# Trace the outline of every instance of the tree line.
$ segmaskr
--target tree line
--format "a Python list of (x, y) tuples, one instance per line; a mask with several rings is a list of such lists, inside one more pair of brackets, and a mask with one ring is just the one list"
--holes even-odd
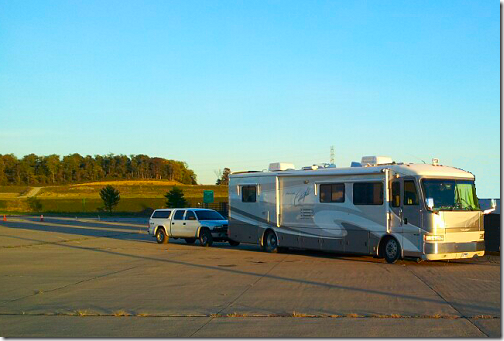
[(197, 184), (195, 171), (190, 170), (185, 162), (178, 161), (155, 157), (151, 157), (142, 154), (129, 156), (109, 154), (108, 155), (82, 156), (76, 153), (61, 157), (55, 154), (47, 156), (39, 156), (32, 153), (19, 159), (13, 154), (0, 155), (0, 185), (37, 185), (78, 183), (89, 181), (116, 180), (136, 180), (159, 179), (175, 181), (185, 184)]

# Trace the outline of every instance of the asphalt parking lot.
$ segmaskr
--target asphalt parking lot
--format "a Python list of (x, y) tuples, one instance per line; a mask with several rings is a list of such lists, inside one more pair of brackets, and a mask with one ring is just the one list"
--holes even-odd
[(501, 282), (500, 257), (492, 255), (478, 259), (447, 262), (421, 262), (403, 261), (390, 265), (379, 259), (302, 251), (274, 254), (262, 253), (257, 246), (241, 245), (233, 248), (226, 243), (216, 243), (210, 249), (188, 244), (180, 240), (172, 240), (166, 245), (157, 244), (146, 232), (147, 220), (102, 221), (71, 218), (46, 218), (42, 223), (37, 217), (17, 216), (0, 223), (0, 336), (7, 337), (501, 337)]

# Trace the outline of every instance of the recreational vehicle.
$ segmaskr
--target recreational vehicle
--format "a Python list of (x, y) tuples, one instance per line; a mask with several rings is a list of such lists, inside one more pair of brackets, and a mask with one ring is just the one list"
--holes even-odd
[(229, 224), (228, 235), (233, 240), (245, 243), (258, 244), (266, 251), (273, 252), (288, 248), (296, 248), (369, 255), (385, 258), (387, 262), (392, 263), (401, 258), (411, 257), (421, 260), (443, 260), (484, 256), (484, 238), (483, 215), (493, 210), (481, 211), (475, 191), (475, 176), (471, 173), (457, 168), (440, 165), (435, 158), (431, 164), (409, 164), (392, 162), (392, 158), (371, 156), (362, 158), (361, 163), (353, 162), (349, 168), (337, 168), (333, 165), (316, 165), (295, 171), (293, 164), (279, 163), (270, 164), (268, 171), (235, 172), (230, 175), (229, 190)]

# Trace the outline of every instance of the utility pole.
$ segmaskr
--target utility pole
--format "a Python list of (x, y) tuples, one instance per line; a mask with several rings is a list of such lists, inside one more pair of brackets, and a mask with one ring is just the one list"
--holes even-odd
[(334, 146), (331, 146), (330, 149), (330, 164), (334, 164), (335, 163), (335, 159)]

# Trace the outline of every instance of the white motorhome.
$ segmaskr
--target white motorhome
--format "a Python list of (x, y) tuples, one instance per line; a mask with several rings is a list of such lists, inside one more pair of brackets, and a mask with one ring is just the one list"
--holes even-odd
[(456, 168), (439, 165), (435, 158), (432, 164), (414, 164), (396, 163), (387, 157), (362, 157), (361, 163), (352, 162), (352, 167), (338, 168), (332, 165), (305, 167), (301, 170), (295, 170), (293, 164), (271, 163), (268, 171), (254, 172), (235, 172), (230, 175), (229, 190), (229, 202), (230, 206), (228, 235), (231, 239), (245, 243), (259, 244), (265, 250), (271, 252), (287, 248), (298, 248), (379, 256), (392, 263), (400, 258), (409, 257), (426, 260), (469, 258), (484, 255), (484, 238), (483, 215), (490, 212), (480, 210), (474, 184), (475, 177), (472, 173)]

